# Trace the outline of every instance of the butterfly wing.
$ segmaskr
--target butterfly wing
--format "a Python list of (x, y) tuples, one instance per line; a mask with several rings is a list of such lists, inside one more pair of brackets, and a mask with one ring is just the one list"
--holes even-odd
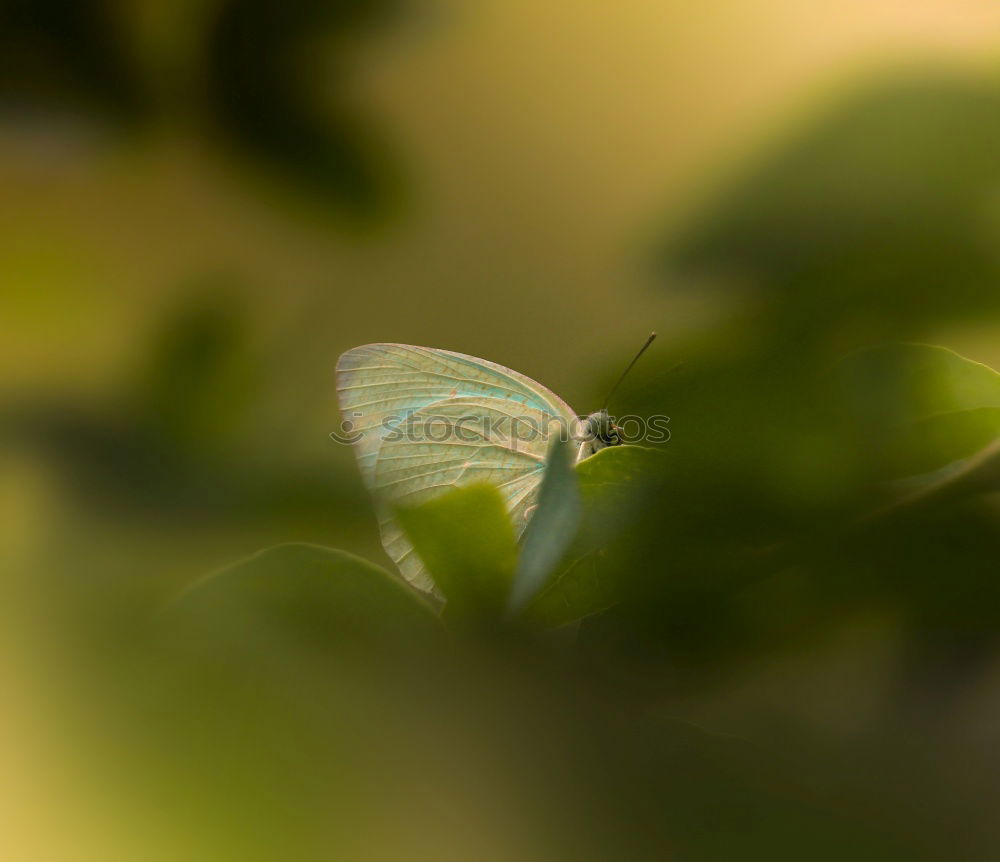
[(406, 579), (419, 589), (432, 590), (434, 584), (392, 515), (395, 506), (421, 503), (454, 487), (486, 481), (500, 488), (518, 535), (523, 531), (542, 477), (549, 436), (556, 422), (571, 428), (577, 417), (563, 401), (530, 378), (495, 363), (451, 351), (398, 344), (372, 344), (352, 349), (341, 356), (337, 368), (337, 386), (342, 414), (351, 421), (357, 440), (355, 445), (362, 477), (375, 499), (383, 545)]

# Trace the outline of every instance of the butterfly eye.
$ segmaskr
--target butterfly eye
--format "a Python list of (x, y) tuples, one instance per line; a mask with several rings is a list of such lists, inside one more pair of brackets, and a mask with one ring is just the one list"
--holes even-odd
[(609, 422), (606, 432), (600, 435), (599, 439), (607, 446), (612, 446), (621, 445), (622, 441), (620, 435), (620, 427), (611, 422)]

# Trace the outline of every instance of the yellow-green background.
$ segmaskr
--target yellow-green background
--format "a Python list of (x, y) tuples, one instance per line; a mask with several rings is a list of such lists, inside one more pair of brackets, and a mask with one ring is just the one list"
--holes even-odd
[[(365, 754), (347, 765), (331, 754), (324, 777), (302, 791), (295, 769), (275, 755), (274, 799), (264, 791), (244, 813), (217, 787), (200, 799), (170, 767), (138, 759), (118, 737), (141, 718), (112, 718), (120, 689), (141, 685), (126, 674), (105, 679), (102, 634), (140, 616), (203, 573), (277, 541), (302, 540), (342, 547), (384, 564), (351, 453), (327, 438), (338, 422), (332, 370), (341, 351), (372, 340), (426, 344), (480, 355), (525, 372), (585, 412), (651, 328), (672, 356), (736, 320), (745, 300), (705, 276), (656, 267), (656, 252), (745, 171), (873, 89), (913, 80), (989, 90), (1000, 88), (1000, 7), (986, 0), (792, 2), (788, 0), (561, 2), (415, 0), (355, 28), (322, 27), (282, 47), (309, 62), (301, 93), (320, 113), (346, 105), (371, 136), (374, 171), (386, 183), (364, 212), (337, 194), (292, 181), (221, 132), (204, 87), (205, 34), (224, 3), (93, 4), (118, 23), (142, 92), (134, 118), (76, 93), (78, 71), (55, 72), (40, 97), (35, 84), (62, 61), (5, 26), (0, 153), (0, 391), (12, 441), (0, 463), (0, 527), (6, 560), (2, 599), (0, 842), (8, 859), (222, 858), (260, 851), (264, 858), (549, 858), (587, 854), (587, 848), (541, 838), (528, 789), (549, 804), (574, 783), (573, 754), (553, 753), (534, 775), (512, 768), (477, 722), (491, 711), (489, 690), (452, 727), (418, 730), (391, 714), (408, 706), (361, 683), (343, 685), (375, 712), (345, 722), (366, 729)], [(676, 713), (779, 715), (817, 750), (873, 724), (893, 665), (894, 629), (873, 609), (812, 652), (727, 672)], [(959, 316), (917, 315), (895, 335), (943, 343), (979, 361), (1000, 367), (1000, 338), (993, 318), (967, 310)], [(948, 730), (958, 809), (996, 789), (976, 769), (963, 772), (964, 736), (992, 739), (997, 692), (984, 682)], [(496, 690), (527, 699), (519, 733), (532, 731), (531, 708), (552, 719), (539, 733), (554, 733), (565, 705), (524, 687), (501, 662)], [(260, 824), (283, 811), (272, 846), (245, 839), (241, 818)], [(590, 750), (579, 781), (601, 782), (601, 754)], [(913, 207), (934, 211), (938, 192), (917, 182)], [(999, 249), (1000, 216), (976, 221)], [(268, 760), (250, 741), (232, 758)], [(706, 842), (703, 858), (741, 859)], [(958, 137), (994, 134), (973, 124), (955, 130)], [(449, 738), (462, 737), (450, 754), (428, 751)]]

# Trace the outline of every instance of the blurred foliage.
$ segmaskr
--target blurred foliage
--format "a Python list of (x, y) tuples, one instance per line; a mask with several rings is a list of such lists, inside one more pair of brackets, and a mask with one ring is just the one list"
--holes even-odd
[(171, 622), (188, 628), (178, 637), (181, 648), (204, 647), (203, 640), (242, 650), (241, 640), (258, 637), (265, 627), (272, 629), (269, 636), (280, 642), (288, 640), (309, 649), (321, 644), (333, 661), (354, 649), (366, 661), (375, 661), (381, 651), (393, 649), (392, 660), (397, 660), (438, 629), (430, 606), (422, 603), (395, 578), (375, 565), (346, 553), (308, 545), (289, 544), (269, 549), (209, 577), (187, 589), (165, 612)]
[(139, 10), (100, 0), (6, 0), (0, 6), (0, 101), (9, 109), (30, 114), (53, 110), (73, 116), (96, 112), (117, 125), (130, 129), (166, 118), (192, 123), (234, 148), (250, 162), (302, 194), (313, 197), (347, 215), (366, 220), (381, 214), (397, 192), (397, 177), (384, 142), (356, 106), (351, 106), (340, 85), (350, 65), (350, 47), (365, 31), (385, 25), (399, 9), (398, 0), (232, 0), (199, 3), (198, 15), (184, 2), (167, 14), (205, 23), (203, 31), (187, 35), (197, 47), (178, 51), (178, 57), (159, 65), (144, 56), (135, 36)]
[(873, 467), (888, 477), (926, 473), (944, 467), (983, 449), (1000, 435), (1000, 374), (981, 364), (969, 361), (944, 348), (913, 344), (869, 349), (847, 357), (837, 370), (845, 380), (845, 398), (855, 401), (852, 406), (868, 443), (867, 452)]
[(890, 83), (849, 99), (768, 155), (708, 206), (701, 218), (669, 240), (664, 255), (669, 271), (694, 277), (707, 272), (747, 281), (772, 301), (768, 308), (789, 335), (807, 342), (821, 333), (850, 326), (868, 340), (968, 315), (977, 316), (1000, 311), (1000, 257), (997, 253), (998, 210), (995, 190), (1000, 179), (996, 142), (1000, 133), (1000, 86), (993, 80), (935, 77)]
[[(956, 851), (971, 859), (997, 844), (993, 829), (957, 836), (948, 823), (916, 816), (931, 799), (954, 792), (950, 768), (927, 756), (943, 705), (963, 688), (956, 671), (978, 669), (1000, 623), (977, 589), (987, 582), (998, 552), (996, 522), (980, 499), (1000, 487), (1000, 470), (991, 465), (992, 482), (950, 494), (962, 476), (983, 466), (974, 459), (945, 479), (931, 479), (918, 497), (888, 489), (889, 505), (853, 507), (849, 516), (819, 531), (789, 531), (780, 546), (726, 543), (719, 554), (704, 534), (674, 543), (683, 533), (663, 514), (686, 509), (675, 452), (624, 446), (604, 450), (549, 487), (534, 518), (545, 524), (573, 498), (586, 501), (578, 538), (524, 617), (508, 617), (505, 637), (469, 638), (497, 628), (515, 570), (512, 532), (497, 489), (485, 485), (462, 488), (397, 514), (447, 599), (444, 616), (454, 641), (433, 625), (434, 613), (399, 578), (349, 555), (309, 546), (279, 546), (203, 581), (170, 606), (155, 640), (159, 664), (179, 675), (180, 699), (166, 706), (168, 745), (190, 745), (191, 721), (212, 739), (237, 706), (249, 705), (254, 744), (287, 748), (279, 733), (318, 707), (320, 719), (336, 722), (306, 744), (318, 775), (333, 767), (349, 738), (354, 769), (383, 787), (431, 779), (468, 818), (466, 775), (489, 774), (489, 806), (502, 808), (518, 795), (516, 822), (531, 824), (530, 842), (539, 858), (657, 857), (668, 849), (686, 859), (787, 858), (937, 859)], [(833, 622), (902, 609), (919, 677), (899, 680), (907, 694), (859, 736), (825, 747), (774, 726), (757, 734), (765, 748), (698, 729), (662, 712), (661, 699), (679, 709), (677, 694), (763, 650), (811, 651)], [(967, 383), (989, 371), (938, 348), (904, 345), (877, 357), (902, 359), (910, 389), (937, 403), (977, 402)], [(283, 791), (329, 799), (329, 791), (273, 771), (279, 760), (238, 763), (248, 789), (273, 780)], [(542, 786), (555, 793), (567, 768), (601, 778), (562, 792), (558, 806), (532, 795), (526, 784), (539, 769), (547, 776)], [(418, 796), (416, 824), (405, 819), (402, 833), (422, 847), (437, 841), (437, 814), (425, 812)], [(562, 624), (611, 606), (565, 638), (538, 638), (531, 628)], [(490, 824), (486, 856), (521, 853), (501, 824)], [(348, 717), (406, 703), (404, 723), (382, 714), (373, 727)], [(420, 752), (428, 743), (435, 760), (461, 759), (460, 779), (429, 767)], [(580, 554), (600, 562), (602, 589), (579, 577)], [(489, 724), (485, 751), (462, 740), (468, 724)], [(368, 837), (367, 855), (392, 857), (395, 841)], [(256, 852), (269, 859), (277, 836), (253, 830)], [(413, 750), (405, 755), (377, 751), (389, 733)], [(446, 855), (461, 858), (464, 839), (449, 830)], [(345, 834), (331, 838), (342, 853), (362, 853)], [(937, 703), (931, 711), (918, 698), (928, 685)], [(676, 672), (694, 659), (700, 680)], [(720, 515), (702, 506), (703, 529)], [(157, 700), (172, 689), (157, 682), (150, 692)], [(506, 788), (506, 769), (514, 769), (516, 791)], [(260, 699), (279, 696), (279, 714)], [(262, 804), (243, 789), (244, 804)], [(553, 533), (561, 557), (566, 541)], [(892, 793), (880, 782), (893, 774)]]
[(45, 392), (10, 396), (0, 410), (0, 433), (11, 450), (33, 453), (62, 467), (72, 495), (130, 517), (146, 515), (182, 522), (208, 517), (220, 522), (248, 523), (291, 516), (310, 523), (325, 522), (330, 508), (350, 512), (360, 500), (350, 488), (332, 482), (293, 451), (260, 451), (263, 437), (256, 425), (268, 357), (256, 341), (244, 298), (245, 285), (236, 279), (213, 277), (198, 280), (162, 318), (148, 348), (149, 354), (138, 359), (120, 390), (106, 400), (86, 403)]
[(65, 110), (73, 106), (73, 100), (81, 101), (87, 106), (104, 110), (120, 120), (131, 121), (141, 115), (147, 95), (137, 73), (137, 61), (120, 16), (116, 15), (114, 4), (97, 0), (6, 0), (0, 7), (0, 97), (8, 104), (25, 107), (41, 104)]
[[(224, 3), (208, 39), (208, 97), (215, 121), (219, 123), (225, 135), (271, 166), (302, 190), (339, 200), (348, 211), (361, 216), (375, 215), (393, 192), (384, 159), (383, 146), (365, 121), (341, 99), (337, 102), (335, 85), (342, 72), (317, 42), (317, 33), (328, 33), (328, 45), (343, 47), (356, 32), (384, 23), (399, 6), (399, 0), (296, 0), (279, 4), (265, 0), (230, 0)], [(332, 79), (328, 94), (314, 83)]]
[[(570, 623), (608, 608), (619, 599), (613, 563), (609, 566), (608, 556), (617, 541), (627, 541), (628, 527), (645, 500), (646, 485), (656, 476), (663, 453), (638, 446), (623, 446), (604, 449), (576, 466), (574, 484), (562, 488), (562, 494), (571, 499), (564, 507), (580, 506), (581, 510), (569, 530), (569, 535), (551, 544), (563, 561), (549, 568), (538, 592), (526, 610), (528, 619), (546, 625), (560, 625)], [(573, 486), (578, 485), (580, 502), (576, 504)], [(539, 513), (543, 513), (545, 501), (539, 500)], [(545, 507), (559, 508), (558, 501)], [(525, 541), (524, 554), (529, 550)]]

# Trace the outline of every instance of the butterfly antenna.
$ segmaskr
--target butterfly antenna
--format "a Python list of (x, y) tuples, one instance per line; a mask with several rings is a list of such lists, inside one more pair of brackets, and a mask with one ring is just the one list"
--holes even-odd
[(618, 379), (613, 386), (603, 401), (603, 405), (602, 409), (607, 410), (611, 399), (625, 378), (642, 355), (656, 338), (656, 333), (654, 330), (650, 335)]

